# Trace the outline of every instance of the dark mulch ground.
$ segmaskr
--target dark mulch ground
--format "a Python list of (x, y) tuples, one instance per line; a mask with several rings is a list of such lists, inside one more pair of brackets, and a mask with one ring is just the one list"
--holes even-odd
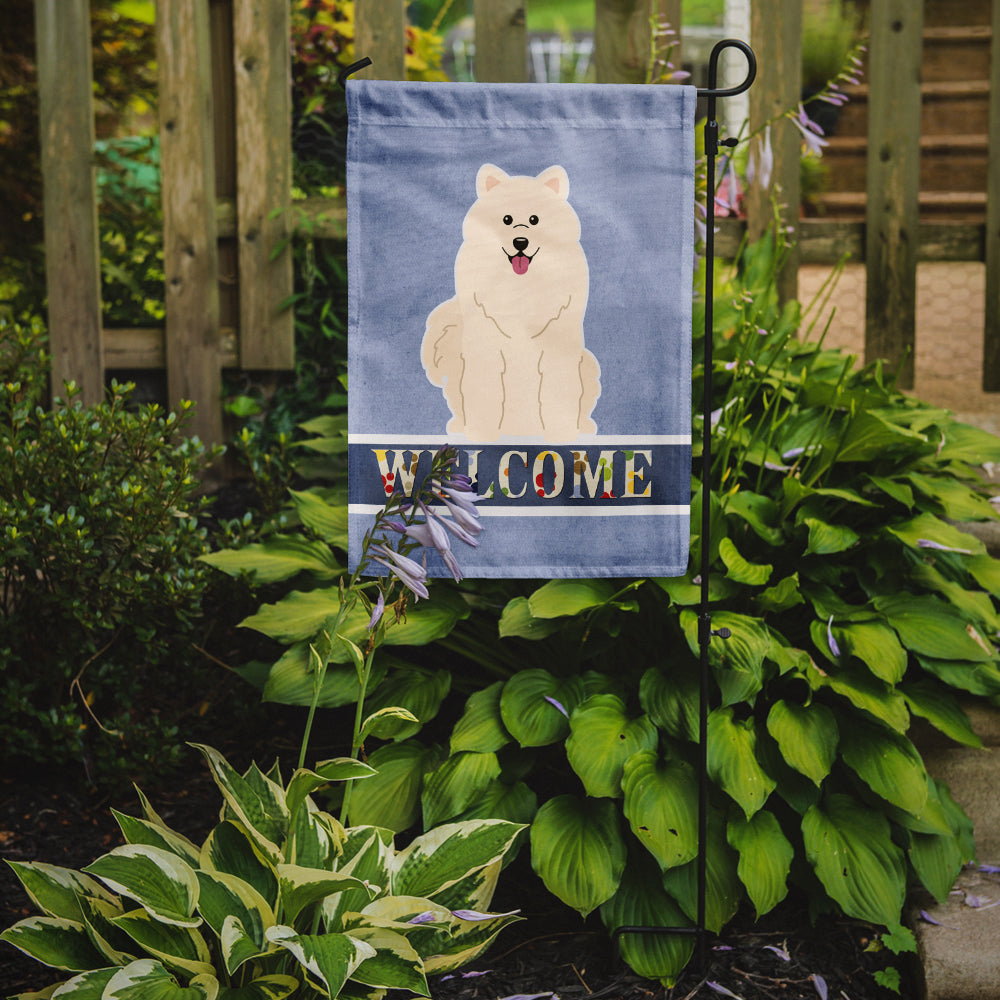
[[(705, 971), (689, 969), (672, 991), (636, 976), (617, 960), (595, 917), (584, 923), (545, 892), (522, 856), (503, 875), (494, 905), (499, 910), (520, 908), (527, 919), (502, 933), (493, 948), (472, 965), (473, 975), (431, 979), (435, 1000), (491, 1000), (518, 995), (555, 995), (566, 1000), (685, 1000), (733, 995), (749, 1000), (810, 998), (826, 995), (833, 1000), (884, 1000), (892, 996), (875, 984), (872, 973), (893, 963), (903, 972), (902, 997), (918, 994), (902, 963), (885, 954), (865, 950), (872, 940), (871, 929), (853, 921), (827, 919), (811, 928), (802, 903), (788, 902), (756, 926), (747, 914), (739, 916), (720, 938), (707, 941)], [(73, 776), (7, 775), (0, 780), (0, 859), (37, 860), (78, 869), (122, 841), (110, 807), (137, 815), (139, 811), (134, 795), (124, 792), (109, 797), (73, 782)], [(199, 756), (192, 751), (192, 767), (149, 794), (155, 808), (170, 825), (196, 839), (205, 835), (216, 818), (220, 799)], [(61, 978), (5, 944), (0, 944), (0, 996), (42, 987)], [(5, 864), (0, 867), (0, 928), (31, 914), (31, 906)], [(292, 727), (280, 716), (275, 724), (277, 734), (263, 745), (291, 747)], [(246, 758), (241, 742), (219, 740), (220, 748), (239, 764)]]

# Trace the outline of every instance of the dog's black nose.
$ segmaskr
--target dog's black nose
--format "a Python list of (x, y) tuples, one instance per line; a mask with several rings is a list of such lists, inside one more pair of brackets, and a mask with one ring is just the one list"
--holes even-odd
[(529, 244), (529, 239), (522, 237), (513, 238), (513, 246), (519, 253), (523, 253)]

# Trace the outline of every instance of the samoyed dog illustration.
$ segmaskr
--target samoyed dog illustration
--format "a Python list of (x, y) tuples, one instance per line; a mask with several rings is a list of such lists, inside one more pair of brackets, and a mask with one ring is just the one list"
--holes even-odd
[(552, 166), (536, 176), (510, 176), (496, 166), (485, 163), (476, 174), (476, 199), (463, 221), (463, 241), (455, 261), (455, 295), (435, 308), (427, 318), (420, 359), (430, 382), (441, 388), (452, 415), (446, 431), (482, 443), (509, 436), (541, 436), (548, 442), (569, 442), (598, 430), (590, 415), (600, 394), (600, 365), (584, 344), (583, 321), (589, 293), (589, 269), (580, 241), (580, 221), (567, 200), (570, 180), (562, 166)]

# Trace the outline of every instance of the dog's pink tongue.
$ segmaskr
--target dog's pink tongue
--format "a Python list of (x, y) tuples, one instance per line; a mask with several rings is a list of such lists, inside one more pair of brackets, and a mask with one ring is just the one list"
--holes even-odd
[(511, 258), (511, 264), (513, 269), (516, 274), (521, 275), (525, 274), (527, 271), (530, 263), (530, 259), (527, 255), (519, 254)]

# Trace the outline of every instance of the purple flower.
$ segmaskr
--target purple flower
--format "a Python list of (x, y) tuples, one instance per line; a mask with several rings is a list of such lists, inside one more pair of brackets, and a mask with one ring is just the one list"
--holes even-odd
[(827, 633), (828, 645), (833, 656), (839, 658), (841, 655), (841, 650), (832, 633), (832, 625), (833, 617), (832, 613), (828, 620)]
[(432, 911), (424, 911), (407, 921), (408, 924), (415, 924), (417, 925), (436, 921), (436, 914)]
[(488, 913), (465, 909), (451, 910), (452, 915), (462, 920), (473, 922), (485, 921), (500, 917), (513, 916), (519, 913), (521, 910), (516, 910), (505, 913)]
[(568, 718), (569, 714), (566, 709), (558, 700), (551, 696), (545, 695), (543, 699), (552, 705), (562, 714)]
[(791, 116), (792, 122), (800, 132), (809, 153), (821, 156), (823, 147), (829, 144), (826, 139), (821, 138), (824, 134), (821, 127), (809, 118), (800, 102), (798, 113)]
[(916, 541), (918, 547), (971, 555), (972, 551), (968, 549), (953, 547), (928, 539), (921, 538)]
[(789, 963), (790, 959), (790, 953), (784, 948), (772, 945), (765, 945), (763, 950), (768, 950), (772, 952), (784, 961)]
[(366, 629), (370, 632), (374, 630), (383, 615), (385, 606), (383, 593), (379, 590), (378, 598)]
[(747, 177), (748, 183), (753, 184), (755, 180), (759, 183), (761, 188), (766, 190), (770, 185), (774, 164), (774, 157), (771, 143), (770, 124), (765, 129), (763, 137), (758, 137), (758, 144), (752, 145), (747, 170)]
[(381, 544), (372, 547), (373, 559), (390, 570), (415, 596), (426, 598), (430, 596), (426, 586), (426, 569), (415, 561)]
[(456, 524), (460, 525), (465, 532), (471, 535), (477, 535), (483, 530), (478, 522), (479, 513), (473, 508), (471, 514), (466, 507), (456, 504), (446, 498), (442, 498), (446, 508), (454, 520)]
[(821, 1000), (827, 1000), (828, 994), (828, 988), (824, 978), (817, 974), (813, 974), (811, 977), (815, 989)]
[(716, 982), (710, 981), (706, 981), (705, 985), (715, 992), (728, 997), (735, 998), (735, 1000), (742, 1000), (742, 998), (727, 988)]

